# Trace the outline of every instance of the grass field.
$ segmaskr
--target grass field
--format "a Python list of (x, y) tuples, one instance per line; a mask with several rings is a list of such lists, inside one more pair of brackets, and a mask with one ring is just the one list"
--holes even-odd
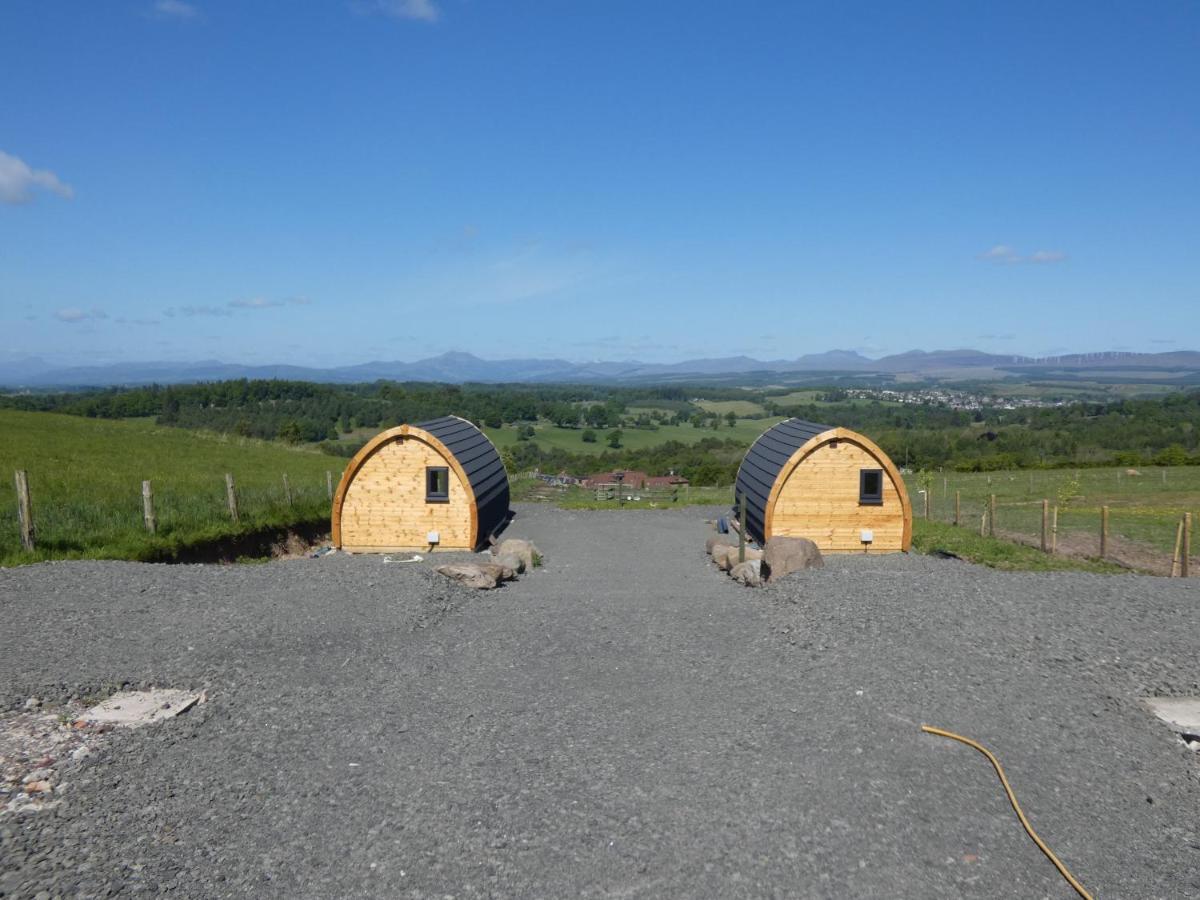
[(708, 412), (713, 412), (724, 415), (731, 411), (739, 417), (763, 416), (765, 411), (761, 405), (753, 401), (745, 400), (698, 400), (695, 404)]
[[(1098, 545), (1102, 506), (1109, 506), (1109, 535), (1117, 542), (1125, 541), (1166, 561), (1174, 549), (1178, 524), (1184, 512), (1192, 512), (1195, 519), (1200, 519), (1200, 466), (1112, 468), (999, 471), (992, 473), (934, 473), (931, 483), (930, 518), (946, 523), (953, 520), (955, 491), (959, 491), (962, 523), (978, 534), (982, 514), (988, 506), (990, 494), (997, 497), (996, 525), (999, 532), (1040, 537), (1043, 498), (1059, 507), (1058, 541)], [(915, 513), (919, 516), (924, 508), (919, 475), (906, 478)]]
[[(116, 421), (0, 410), (0, 565), (59, 558), (169, 558), (180, 549), (265, 528), (319, 520), (330, 514), (324, 473), (329, 470), (337, 481), (344, 461), (307, 449), (292, 449), (283, 445), (157, 426), (148, 420)], [(28, 471), (38, 548), (33, 555), (20, 551), (13, 472), (18, 468)], [(148, 536), (142, 522), (141, 482), (146, 478), (153, 482), (158, 528), (157, 537)], [(238, 487), (240, 526), (233, 526), (226, 508), (224, 474), (233, 473)], [(294, 503), (287, 505), (281, 479), (288, 474)]]
[[(723, 424), (719, 429), (695, 428), (690, 425), (674, 426), (661, 426), (658, 430), (623, 429), (622, 448), (643, 449), (673, 440), (690, 444), (706, 438), (735, 439), (749, 445), (776, 420), (764, 419), (740, 419), (735, 427), (730, 428)], [(536, 433), (533, 442), (546, 449), (555, 448), (573, 453), (598, 454), (611, 449), (605, 441), (606, 430), (596, 430), (598, 440), (594, 443), (582, 442), (583, 429), (560, 428), (546, 423), (540, 423), (535, 427)], [(497, 429), (485, 428), (485, 432), (498, 448), (517, 445), (517, 429), (511, 425)]]

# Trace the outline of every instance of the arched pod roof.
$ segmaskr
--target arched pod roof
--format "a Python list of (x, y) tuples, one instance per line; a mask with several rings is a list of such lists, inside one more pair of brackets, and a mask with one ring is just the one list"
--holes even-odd
[(781, 422), (761, 435), (747, 452), (740, 466), (735, 484), (734, 515), (738, 516), (741, 497), (746, 496), (747, 518), (747, 536), (760, 543), (764, 542), (766, 514), (769, 499), (783, 467), (798, 449), (812, 439), (826, 432), (835, 430), (833, 426), (815, 423), (797, 418)]
[(477, 519), (477, 543), (482, 543), (499, 529), (508, 517), (510, 496), (506, 470), (496, 448), (483, 432), (470, 422), (457, 416), (447, 416), (419, 423), (415, 427), (437, 438), (455, 458), (466, 476), (475, 499)]

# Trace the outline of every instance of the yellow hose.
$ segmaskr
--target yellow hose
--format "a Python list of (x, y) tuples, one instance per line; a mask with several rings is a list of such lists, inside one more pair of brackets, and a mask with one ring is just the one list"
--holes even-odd
[(1079, 895), (1087, 900), (1093, 900), (1092, 896), (1074, 877), (1065, 866), (1036, 833), (1023, 812), (997, 758), (984, 746), (966, 737), (928, 725), (921, 725), (923, 732), (948, 738), (965, 744), (975, 749), (987, 757), (998, 775), (1009, 800), (1024, 829), (1043, 853), (1047, 856), (1067, 882), (1072, 886)]

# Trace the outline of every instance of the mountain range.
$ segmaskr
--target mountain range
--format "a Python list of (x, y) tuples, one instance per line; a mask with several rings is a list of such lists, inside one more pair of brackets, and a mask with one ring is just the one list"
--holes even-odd
[(698, 359), (669, 364), (630, 361), (577, 363), (559, 359), (513, 359), (485, 360), (468, 353), (450, 352), (413, 362), (376, 361), (350, 366), (323, 368), (288, 365), (245, 365), (210, 360), (194, 362), (131, 362), (96, 366), (60, 367), (34, 357), (0, 364), (0, 384), (14, 389), (184, 383), (243, 378), (276, 378), (332, 383), (356, 383), (383, 380), (461, 383), (592, 383), (726, 380), (736, 376), (785, 376), (789, 375), (872, 376), (972, 379), (1063, 373), (1077, 377), (1085, 371), (1122, 372), (1141, 377), (1155, 372), (1155, 377), (1192, 383), (1200, 372), (1200, 351), (1174, 351), (1154, 354), (1113, 351), (1046, 357), (992, 354), (969, 349), (928, 351), (914, 350), (873, 360), (854, 351), (834, 350), (787, 359), (764, 361), (745, 356)]

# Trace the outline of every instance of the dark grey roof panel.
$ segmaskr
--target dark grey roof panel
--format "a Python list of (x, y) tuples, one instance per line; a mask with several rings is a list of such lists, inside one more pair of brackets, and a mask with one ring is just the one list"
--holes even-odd
[(746, 453), (739, 470), (735, 487), (734, 516), (738, 515), (741, 496), (745, 496), (747, 511), (747, 536), (761, 544), (764, 540), (766, 503), (780, 472), (793, 454), (810, 439), (830, 430), (831, 426), (795, 418), (781, 422), (762, 434)]
[(415, 425), (440, 440), (453, 455), (466, 474), (475, 498), (478, 524), (478, 536), (481, 544), (508, 520), (510, 496), (507, 475), (497, 450), (483, 432), (466, 420), (453, 416), (446, 416)]

